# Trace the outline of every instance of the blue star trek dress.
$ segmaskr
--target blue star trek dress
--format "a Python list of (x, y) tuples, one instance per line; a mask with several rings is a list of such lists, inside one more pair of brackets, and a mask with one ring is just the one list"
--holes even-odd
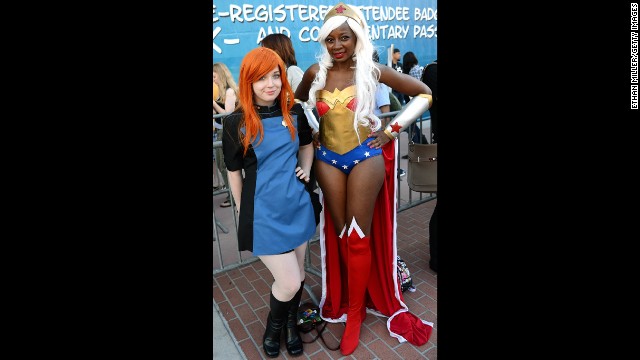
[[(244, 170), (238, 229), (238, 243), (240, 251), (252, 251), (254, 256), (279, 254), (292, 250), (311, 238), (315, 234), (316, 226), (311, 198), (303, 183), (295, 175), (299, 147), (312, 142), (311, 130), (300, 106), (295, 104), (292, 113), (298, 136), (292, 141), (288, 128), (283, 125), (283, 118), (280, 104), (270, 106), (258, 106), (258, 112), (262, 120), (264, 135), (262, 142), (258, 144), (259, 137), (250, 145), (246, 155), (243, 155), (244, 148), (241, 142), (238, 130), (244, 114), (238, 110), (224, 118), (224, 123), (222, 140), (224, 161), (228, 171)], [(243, 126), (240, 130), (244, 135), (245, 130)]]

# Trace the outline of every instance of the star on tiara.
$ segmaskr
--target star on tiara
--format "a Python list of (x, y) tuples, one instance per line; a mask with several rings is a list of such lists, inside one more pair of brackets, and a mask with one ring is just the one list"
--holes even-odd
[(341, 16), (345, 16), (351, 18), (360, 24), (364, 29), (364, 24), (361, 18), (347, 5), (341, 2), (340, 2), (329, 11), (324, 18), (325, 23), (329, 18), (340, 15)]

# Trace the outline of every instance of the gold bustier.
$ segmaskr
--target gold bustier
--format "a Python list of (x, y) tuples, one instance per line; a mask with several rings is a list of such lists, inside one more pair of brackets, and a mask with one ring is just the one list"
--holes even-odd
[[(354, 84), (342, 90), (335, 89), (332, 93), (326, 90), (319, 90), (316, 94), (316, 99), (317, 103), (321, 102), (326, 105), (317, 106), (319, 111), (320, 119), (319, 123), (320, 129), (320, 142), (328, 149), (341, 155), (357, 147), (360, 143), (358, 140), (359, 133), (361, 143), (366, 140), (371, 131), (369, 127), (360, 125), (358, 126), (358, 135), (355, 131), (353, 125), (354, 117), (354, 113), (348, 106), (351, 101), (356, 98), (356, 88)], [(325, 114), (321, 114), (322, 110), (326, 110)], [(351, 108), (355, 108), (352, 103)]]

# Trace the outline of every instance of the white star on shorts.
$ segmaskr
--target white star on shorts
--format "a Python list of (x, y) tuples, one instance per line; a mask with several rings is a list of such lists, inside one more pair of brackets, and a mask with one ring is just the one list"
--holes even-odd
[(347, 168), (348, 170), (348, 166), (346, 165), (341, 166), (346, 170)]
[(337, 161), (336, 160), (332, 160), (332, 164), (337, 164)]
[(368, 151), (364, 153), (367, 158), (368, 156), (369, 158), (370, 154)]

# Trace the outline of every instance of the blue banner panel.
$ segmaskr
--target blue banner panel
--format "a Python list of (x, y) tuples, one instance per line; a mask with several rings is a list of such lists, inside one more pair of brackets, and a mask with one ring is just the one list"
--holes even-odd
[[(292, 39), (299, 67), (305, 70), (315, 62), (320, 46), (317, 42), (317, 35), (325, 15), (337, 2), (305, 2), (290, 0), (273, 1), (269, 0), (239, 2), (226, 0), (214, 0), (213, 5), (213, 62), (225, 62), (237, 82), (240, 63), (247, 52), (258, 46), (260, 41), (266, 36), (273, 33), (284, 33)], [(424, 66), (437, 58), (437, 0), (404, 0), (400, 2), (396, 0), (354, 0), (344, 2), (361, 9), (365, 16), (373, 43), (380, 55), (380, 62), (389, 65), (389, 48), (399, 48), (402, 54), (411, 51), (416, 55), (420, 65)]]

